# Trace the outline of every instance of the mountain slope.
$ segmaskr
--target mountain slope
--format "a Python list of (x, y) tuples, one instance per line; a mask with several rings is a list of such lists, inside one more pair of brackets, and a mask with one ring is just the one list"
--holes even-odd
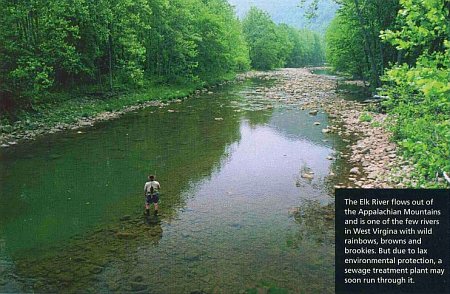
[(244, 17), (251, 6), (255, 6), (268, 12), (276, 23), (284, 23), (299, 28), (306, 28), (323, 33), (334, 16), (338, 6), (333, 0), (324, 0), (320, 1), (318, 9), (318, 16), (312, 20), (308, 20), (305, 16), (305, 8), (300, 7), (300, 0), (280, 0), (276, 1), (272, 0), (228, 0), (228, 2), (234, 6), (238, 15), (240, 18)]

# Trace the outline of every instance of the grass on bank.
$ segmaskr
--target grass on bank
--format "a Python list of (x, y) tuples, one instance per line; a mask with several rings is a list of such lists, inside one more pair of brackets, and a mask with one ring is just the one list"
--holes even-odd
[(165, 84), (149, 81), (139, 89), (129, 89), (119, 86), (112, 92), (103, 92), (101, 88), (97, 87), (82, 87), (68, 91), (49, 93), (38, 102), (33, 104), (26, 108), (22, 108), (9, 113), (2, 113), (0, 120), (0, 134), (7, 134), (30, 130), (35, 130), (43, 128), (51, 128), (61, 124), (72, 124), (83, 118), (91, 118), (103, 112), (110, 112), (119, 111), (127, 107), (135, 105), (139, 105), (149, 101), (167, 101), (182, 98), (193, 94), (196, 90), (216, 84), (223, 81), (229, 81), (235, 79), (235, 74), (231, 73), (218, 79), (205, 83), (193, 81), (187, 82), (181, 82), (170, 84)]

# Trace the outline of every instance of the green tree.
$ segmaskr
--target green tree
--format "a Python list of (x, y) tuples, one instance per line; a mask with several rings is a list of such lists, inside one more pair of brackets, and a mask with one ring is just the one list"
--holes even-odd
[[(372, 89), (378, 88), (381, 84), (380, 77), (390, 62), (394, 61), (398, 58), (397, 53), (394, 47), (382, 42), (379, 36), (381, 30), (385, 30), (393, 27), (396, 15), (399, 8), (398, 1), (368, 0), (335, 0), (340, 6), (337, 13), (336, 20), (331, 24), (327, 33), (327, 55), (330, 59), (332, 63), (352, 74), (361, 74), (364, 79), (369, 81)], [(343, 66), (345, 64), (352, 64), (357, 67)], [(356, 55), (351, 56), (352, 51), (357, 51)], [(360, 68), (361, 64), (367, 67), (363, 70)], [(355, 57), (358, 58), (355, 63)]]
[(382, 36), (385, 40), (395, 46), (408, 62), (398, 63), (389, 70), (384, 77), (385, 83), (384, 91), (390, 98), (386, 103), (389, 112), (395, 115), (396, 119), (393, 128), (396, 137), (408, 157), (413, 158), (418, 167), (417, 172), (425, 177), (424, 180), (430, 180), (443, 171), (450, 171), (450, 26), (450, 1), (444, 0), (429, 0), (425, 1), (411, 0), (400, 0), (402, 7), (397, 16), (398, 30), (386, 30)]
[(181, 80), (197, 81), (201, 79), (218, 80), (238, 70), (246, 70), (249, 66), (249, 57), (248, 48), (242, 32), (242, 27), (231, 6), (224, 0), (100, 0), (96, 1), (82, 0), (29, 0), (25, 1), (7, 0), (0, 0), (0, 4), (4, 12), (0, 20), (0, 103), (4, 109), (7, 105), (24, 106), (29, 102), (38, 102), (45, 97), (50, 97), (47, 92), (72, 88), (91, 84), (108, 85), (109, 90), (119, 87), (142, 86), (146, 79), (172, 83)]
[(79, 5), (73, 5), (67, 1), (61, 1), (57, 3), (53, 1), (10, 1), (2, 0), (0, 4), (5, 14), (0, 19), (0, 31), (2, 59), (1, 63), (3, 91), (32, 97), (36, 100), (40, 97), (40, 93), (52, 87), (55, 83), (64, 80), (85, 70), (75, 44), (80, 38), (79, 28), (75, 16), (83, 12)]
[(355, 78), (363, 78), (369, 75), (367, 71), (369, 67), (366, 60), (363, 47), (363, 37), (355, 22), (351, 22), (346, 19), (344, 19), (339, 15), (334, 18), (326, 32), (326, 40), (327, 44), (326, 51), (326, 59), (333, 68), (338, 71), (350, 74)]
[(280, 30), (284, 30), (288, 37), (291, 47), (286, 47), (290, 52), (286, 59), (286, 67), (296, 67), (311, 66), (322, 65), (325, 60), (325, 56), (323, 39), (318, 33), (304, 29), (300, 30), (284, 24), (279, 25)]
[(284, 66), (286, 55), (286, 46), (289, 41), (285, 34), (279, 35), (277, 34), (278, 30), (277, 25), (273, 22), (268, 13), (261, 10), (255, 7), (252, 7), (243, 20), (243, 30), (246, 40), (249, 45), (250, 58), (252, 67), (266, 70)]
[(198, 40), (200, 40), (200, 35), (195, 25), (198, 7), (201, 3), (195, 0), (159, 0), (157, 1), (151, 1), (153, 16), (151, 20), (152, 29), (146, 38), (147, 70), (151, 75), (155, 75), (161, 80), (169, 82), (173, 82), (182, 79), (195, 79), (194, 71), (198, 64), (197, 60), (198, 50)]
[(245, 41), (242, 37), (241, 25), (235, 15), (232, 6), (225, 0), (204, 0), (205, 5), (202, 10), (199, 10), (196, 26), (198, 29), (200, 38), (197, 45), (199, 53), (197, 57), (198, 63), (198, 67), (196, 71), (202, 79), (208, 80), (215, 76), (215, 78), (223, 76), (229, 72), (248, 68), (248, 50)]

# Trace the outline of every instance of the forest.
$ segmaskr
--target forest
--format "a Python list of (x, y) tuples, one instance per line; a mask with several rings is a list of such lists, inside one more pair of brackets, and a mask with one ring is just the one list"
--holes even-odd
[(416, 172), (422, 176), (422, 184), (450, 169), (450, 0), (405, 0), (393, 1), (371, 0), (338, 0), (340, 8), (326, 32), (327, 60), (336, 70), (364, 80), (368, 81), (372, 92), (376, 92), (386, 99), (383, 110), (389, 114), (392, 121), (389, 125), (394, 135), (394, 139), (402, 148), (407, 158), (411, 158), (417, 166)]
[[(381, 111), (389, 113), (392, 122), (389, 127), (407, 156), (418, 165), (417, 172), (424, 176), (424, 182), (450, 168), (450, 36), (449, 0), (334, 0), (298, 0), (298, 9), (304, 11), (303, 19), (319, 17), (319, 10), (338, 11), (324, 34), (282, 23), (282, 21), (293, 23), (290, 16), (274, 22), (273, 12), (293, 5), (291, 0), (276, 8), (265, 0), (256, 6), (248, 7), (250, 2), (218, 0), (115, 0), (111, 1), (63, 0), (16, 1), (0, 0), (3, 11), (0, 21), (0, 94), (1, 132), (10, 132), (15, 122), (27, 122), (30, 115), (37, 116), (46, 113), (51, 116), (50, 121), (73, 121), (100, 111), (117, 110), (125, 103), (131, 104), (149, 100), (182, 97), (200, 88), (233, 78), (237, 72), (244, 72), (252, 69), (263, 70), (285, 67), (301, 67), (328, 64), (338, 73), (364, 80), (372, 94), (385, 98)], [(136, 98), (135, 93), (145, 93), (145, 98)], [(270, 14), (259, 7), (275, 10)], [(58, 105), (63, 107), (61, 111), (54, 111)], [(79, 103), (90, 106), (82, 109)], [(26, 124), (23, 128), (34, 128)]]
[(237, 17), (233, 8), (226, 0), (149, 0), (80, 1), (64, 0), (16, 1), (0, 0), (4, 13), (0, 19), (0, 99), (1, 111), (10, 115), (20, 110), (38, 108), (38, 104), (68, 99), (64, 93), (81, 89), (81, 93), (92, 92), (98, 94), (165, 85), (186, 84), (193, 88), (223, 80), (237, 72), (248, 70), (251, 66), (256, 69), (271, 69), (275, 67), (317, 65), (324, 62), (324, 51), (322, 39), (318, 34), (307, 30), (299, 30), (289, 26), (275, 24), (266, 12), (253, 7), (241, 22)]

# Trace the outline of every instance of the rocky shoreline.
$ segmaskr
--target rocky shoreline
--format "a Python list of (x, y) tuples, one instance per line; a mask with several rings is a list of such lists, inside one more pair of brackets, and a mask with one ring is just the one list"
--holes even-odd
[[(312, 74), (311, 69), (303, 68), (296, 69), (283, 69), (267, 72), (252, 71), (237, 76), (235, 80), (227, 83), (243, 81), (250, 78), (257, 78), (277, 81), (274, 85), (260, 90), (264, 96), (280, 103), (296, 106), (303, 110), (309, 110), (310, 115), (316, 115), (319, 110), (327, 113), (331, 121), (331, 125), (323, 127), (322, 133), (337, 133), (348, 146), (348, 151), (338, 152), (335, 157), (330, 159), (344, 158), (351, 165), (347, 175), (348, 181), (336, 184), (335, 188), (353, 187), (358, 188), (393, 188), (416, 187), (417, 183), (411, 176), (414, 166), (399, 155), (397, 145), (389, 140), (391, 135), (384, 126), (387, 118), (385, 114), (375, 113), (368, 110), (367, 104), (355, 101), (344, 100), (337, 92), (338, 78), (331, 76)], [(61, 123), (51, 127), (40, 124), (35, 130), (23, 130), (19, 124), (14, 132), (0, 135), (0, 146), (4, 148), (45, 135), (67, 130), (77, 130), (81, 133), (82, 129), (93, 126), (96, 122), (112, 120), (126, 113), (149, 107), (157, 107), (162, 108), (172, 103), (179, 103), (193, 95), (198, 95), (204, 93), (212, 93), (211, 89), (203, 88), (189, 96), (164, 102), (160, 101), (149, 101), (138, 105), (128, 106), (118, 111), (102, 112), (93, 117), (82, 118), (72, 124)], [(368, 117), (367, 121), (360, 120), (364, 114)], [(329, 176), (335, 176), (332, 172)]]
[[(7, 148), (18, 144), (25, 141), (33, 140), (41, 136), (47, 135), (69, 130), (78, 130), (79, 133), (82, 133), (84, 128), (88, 128), (99, 122), (109, 121), (117, 118), (127, 113), (150, 107), (157, 107), (162, 108), (174, 103), (180, 103), (185, 99), (204, 93), (212, 93), (211, 90), (217, 86), (215, 84), (209, 88), (200, 89), (189, 95), (180, 99), (174, 99), (167, 101), (156, 100), (148, 101), (136, 105), (126, 106), (120, 110), (100, 112), (94, 116), (79, 118), (75, 123), (58, 123), (55, 125), (49, 125), (45, 123), (35, 122), (33, 123), (34, 127), (33, 129), (27, 129), (26, 126), (29, 122), (16, 121), (11, 127), (12, 131), (10, 132), (0, 132), (0, 148)], [(219, 84), (222, 85), (235, 82), (236, 81), (226, 81)]]
[[(265, 96), (285, 104), (295, 105), (304, 110), (309, 110), (310, 115), (315, 115), (320, 111), (326, 111), (332, 124), (322, 128), (323, 133), (337, 133), (347, 145), (348, 151), (338, 152), (335, 157), (329, 159), (344, 158), (350, 165), (347, 176), (348, 181), (336, 184), (334, 188), (394, 188), (417, 187), (417, 182), (411, 177), (414, 166), (399, 155), (397, 145), (390, 141), (391, 134), (385, 129), (387, 115), (368, 111), (368, 104), (355, 101), (345, 100), (337, 93), (337, 84), (342, 82), (335, 77), (331, 76), (313, 74), (310, 69), (285, 69), (269, 72), (251, 72), (244, 74), (245, 78), (251, 78), (276, 79), (278, 83), (266, 91)], [(365, 115), (369, 121), (361, 120)], [(329, 176), (336, 176), (332, 172)]]

